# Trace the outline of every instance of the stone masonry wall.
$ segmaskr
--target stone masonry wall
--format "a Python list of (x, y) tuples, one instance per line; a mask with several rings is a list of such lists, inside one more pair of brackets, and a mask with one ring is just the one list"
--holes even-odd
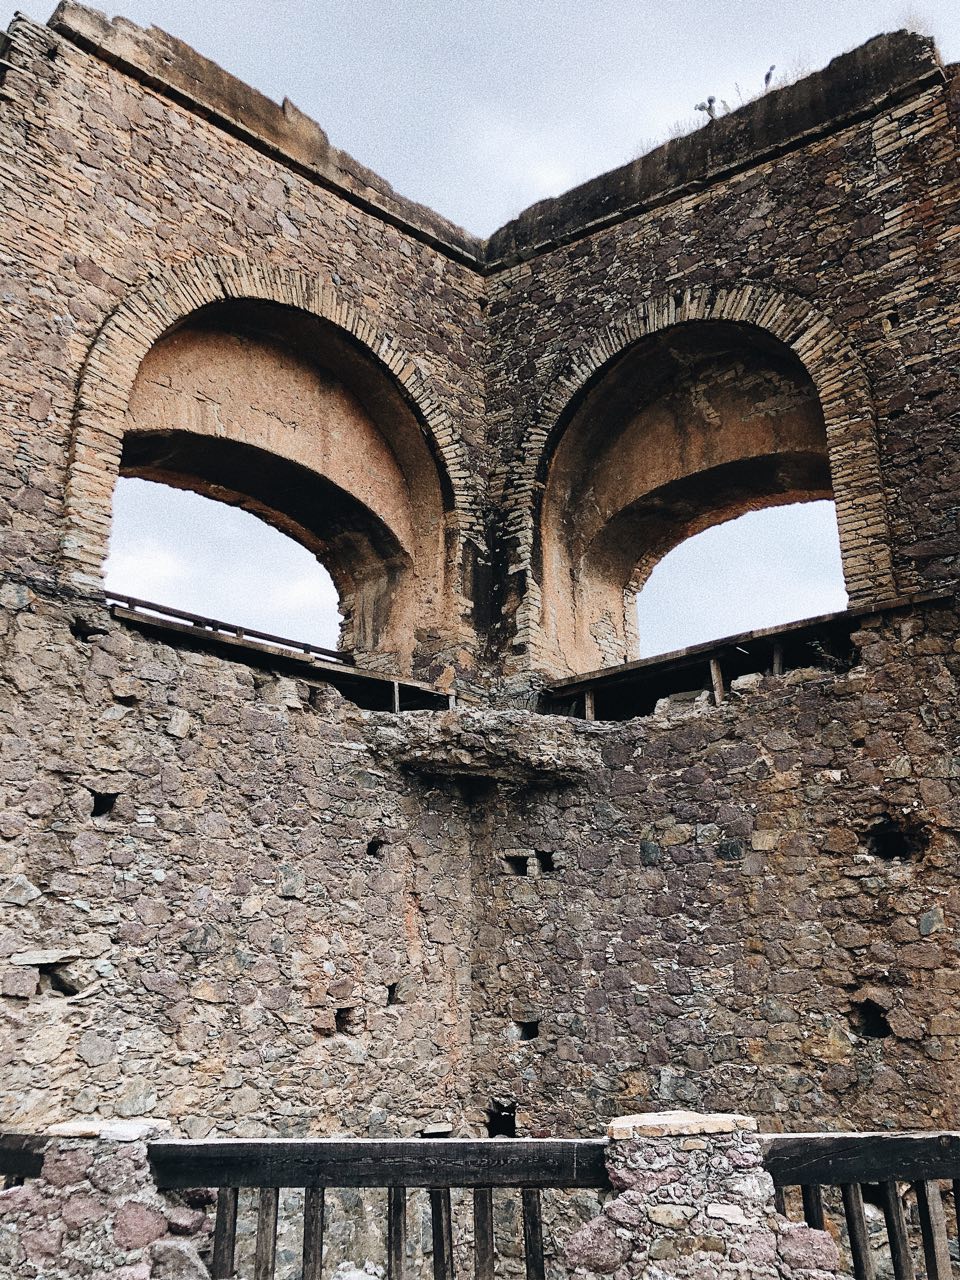
[[(862, 70), (907, 60), (893, 96), (871, 88), (855, 112), (769, 155), (739, 144), (736, 166), (695, 192), (674, 192), (574, 235), (470, 263), (468, 242), (382, 194), (388, 210), (203, 113), (153, 73), (135, 74), (86, 38), (16, 20), (0, 102), (3, 304), (0, 423), (0, 903), (3, 1123), (28, 1130), (79, 1117), (169, 1120), (178, 1133), (413, 1134), (432, 1124), (474, 1133), (516, 1111), (519, 1132), (592, 1133), (611, 1112), (683, 1103), (758, 1114), (768, 1128), (956, 1122), (957, 1049), (958, 624), (952, 600), (880, 610), (857, 633), (858, 662), (739, 681), (725, 703), (676, 702), (626, 724), (589, 724), (486, 706), (396, 716), (363, 714), (316, 679), (279, 674), (266, 660), (232, 661), (119, 624), (72, 571), (98, 563), (66, 515), (104, 537), (112, 479), (88, 425), (110, 434), (145, 350), (192, 305), (247, 293), (295, 303), (381, 356), (449, 466), (449, 539), (459, 547), (453, 637), (419, 637), (426, 663), (471, 674), (467, 697), (535, 701), (533, 541), (543, 406), (570, 372), (609, 358), (606, 325), (658, 294), (657, 321), (722, 301), (759, 318), (768, 289), (781, 325), (798, 316), (830, 431), (877, 466), (851, 469), (884, 504), (886, 524), (846, 504), (897, 571), (890, 589), (956, 581), (955, 419), (957, 318), (956, 135), (943, 73), (926, 44), (906, 39), (855, 61)], [(503, 525), (519, 540), (500, 544), (513, 684), (496, 686), (501, 658), (470, 602), (495, 609), (495, 592), (467, 551)]]
[[(944, 443), (956, 436), (960, 407), (958, 344), (960, 159), (950, 90), (924, 42), (904, 40), (895, 55), (919, 82), (885, 105), (878, 89), (870, 117), (799, 141), (777, 138), (778, 115), (789, 118), (793, 89), (782, 90), (783, 107), (762, 101), (554, 201), (538, 205), (494, 237), (493, 247), (513, 257), (491, 275), (491, 422), (499, 427), (507, 538), (504, 633), (516, 651), (512, 666), (521, 668), (538, 646), (539, 574), (534, 515), (555, 429), (575, 389), (658, 322), (647, 318), (662, 312), (679, 321), (704, 316), (735, 320), (762, 312), (776, 333), (778, 311), (792, 311), (781, 336), (812, 328), (800, 356), (812, 368), (831, 328), (840, 333), (870, 388), (882, 471), (884, 503), (898, 591), (956, 579), (958, 484), (955, 451)], [(862, 463), (849, 468), (846, 448), (870, 426), (864, 421), (831, 456), (842, 536), (847, 523), (855, 530), (867, 506)], [(667, 168), (673, 156), (676, 190), (642, 190), (646, 169)], [(847, 57), (846, 86), (864, 85), (868, 46)], [(769, 153), (737, 171), (736, 146), (753, 127), (756, 150)], [(818, 99), (816, 78), (795, 87), (799, 99)], [(732, 153), (725, 176), (697, 184), (727, 156)], [(872, 564), (845, 564), (848, 584)], [(839, 392), (849, 411), (853, 393), (849, 373)], [(803, 307), (813, 308), (819, 319), (802, 321)], [(636, 200), (639, 206), (630, 216), (617, 214)], [(685, 157), (694, 166), (681, 186)]]
[(867, 621), (854, 636), (861, 658), (847, 673), (815, 668), (737, 681), (720, 707), (711, 699), (664, 701), (655, 714), (620, 724), (573, 722), (604, 762), (583, 784), (517, 795), (505, 791), (476, 808), (475, 839), (488, 875), (473, 888), (480, 919), (474, 958), (473, 1035), (477, 1099), (516, 1104), (520, 1131), (591, 1134), (593, 1116), (684, 1106), (751, 1112), (770, 1130), (957, 1123), (958, 1047), (957, 865), (960, 798), (956, 693), (960, 662), (954, 607), (930, 606)]

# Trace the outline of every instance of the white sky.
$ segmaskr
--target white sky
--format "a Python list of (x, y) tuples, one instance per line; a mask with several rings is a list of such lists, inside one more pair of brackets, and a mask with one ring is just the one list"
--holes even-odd
[[(142, 25), (159, 25), (277, 100), (287, 95), (326, 129), (332, 141), (390, 180), (401, 193), (425, 203), (476, 233), (487, 234), (528, 205), (632, 158), (698, 117), (693, 105), (710, 94), (734, 104), (758, 91), (771, 63), (779, 80), (819, 66), (879, 32), (910, 24), (934, 34), (946, 60), (960, 60), (960, 2), (946, 0), (706, 0), (413, 0), (123, 0), (121, 13)], [(288, 567), (256, 544), (235, 510), (218, 529), (200, 534), (202, 500), (168, 493), (168, 502), (193, 503), (188, 521), (181, 504), (176, 522), (158, 514), (144, 488), (120, 499), (110, 578), (115, 587), (143, 597), (160, 590), (168, 603), (212, 599), (212, 585), (223, 584), (227, 563), (267, 561), (283, 608), (265, 627), (329, 643), (332, 618), (327, 589), (305, 587), (302, 553)], [(747, 564), (765, 555), (764, 586), (733, 594), (794, 617), (835, 607), (837, 588), (834, 528), (809, 506), (804, 516), (773, 515), (763, 547), (741, 531)], [(735, 626), (726, 611), (730, 587), (719, 588), (707, 538), (690, 544), (679, 593), (696, 602), (695, 615), (713, 617), (712, 635), (764, 624), (744, 611)], [(649, 623), (647, 651), (689, 643), (680, 621), (661, 603), (656, 632)], [(222, 608), (232, 619), (263, 591), (245, 569), (228, 591)], [(192, 530), (180, 548), (168, 543), (173, 524)], [(50, 9), (27, 0), (27, 13), (44, 21)], [(784, 548), (800, 552), (800, 568), (783, 560)], [(0, 2), (0, 23), (7, 25), (15, 6)], [(779, 519), (782, 538), (769, 533)]]

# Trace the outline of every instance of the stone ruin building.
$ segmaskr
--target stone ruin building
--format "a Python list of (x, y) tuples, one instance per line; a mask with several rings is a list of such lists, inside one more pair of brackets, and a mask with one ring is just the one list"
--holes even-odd
[[(0, 869), (4, 1127), (26, 1134), (114, 1121), (155, 1121), (176, 1137), (598, 1136), (613, 1115), (679, 1109), (744, 1113), (767, 1131), (960, 1127), (959, 631), (957, 614), (960, 384), (960, 74), (920, 35), (883, 35), (807, 77), (520, 216), (483, 242), (397, 194), (287, 102), (278, 107), (167, 35), (66, 2), (46, 25), (15, 18), (0, 63), (3, 348), (0, 489)], [(337, 584), (344, 616), (339, 660), (105, 596), (102, 576), (117, 476), (145, 477), (239, 503), (315, 550)], [(830, 617), (638, 662), (634, 598), (657, 560), (690, 534), (748, 510), (827, 496), (835, 499), (849, 609)]]

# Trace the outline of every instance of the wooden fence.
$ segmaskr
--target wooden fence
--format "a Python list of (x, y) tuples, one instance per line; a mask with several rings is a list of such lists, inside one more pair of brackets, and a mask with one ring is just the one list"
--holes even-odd
[(272, 1280), (275, 1272), (279, 1193), (282, 1188), (304, 1188), (302, 1278), (308, 1280), (321, 1278), (326, 1188), (387, 1188), (387, 1280), (403, 1280), (405, 1256), (406, 1202), (408, 1188), (426, 1188), (430, 1195), (434, 1280), (453, 1280), (452, 1188), (473, 1189), (474, 1274), (477, 1280), (494, 1280), (493, 1188), (516, 1188), (521, 1196), (526, 1280), (545, 1280), (540, 1194), (542, 1189), (609, 1188), (604, 1140), (446, 1139), (261, 1141), (260, 1140), (158, 1141), (148, 1145), (155, 1181), (160, 1190), (218, 1187), (212, 1270), (214, 1280), (234, 1275), (239, 1188), (259, 1188), (254, 1271), (255, 1280)]
[[(863, 1133), (827, 1135), (785, 1135), (767, 1140), (765, 1164), (774, 1180), (778, 1210), (787, 1212), (786, 1189), (799, 1186), (806, 1223), (821, 1230), (828, 1226), (824, 1191), (837, 1188), (856, 1280), (877, 1280), (867, 1225), (865, 1199), (881, 1207), (887, 1236), (881, 1247), (889, 1253), (895, 1280), (917, 1280), (917, 1262), (921, 1255), (927, 1280), (952, 1280), (950, 1238), (941, 1185), (948, 1182), (958, 1239), (960, 1235), (960, 1133)], [(917, 1229), (913, 1229), (906, 1208), (915, 1198)]]

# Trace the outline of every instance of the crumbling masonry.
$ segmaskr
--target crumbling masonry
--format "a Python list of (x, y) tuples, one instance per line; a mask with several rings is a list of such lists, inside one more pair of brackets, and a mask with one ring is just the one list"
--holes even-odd
[[(958, 75), (917, 35), (882, 36), (817, 73), (521, 216), (483, 243), (397, 195), (288, 104), (276, 107), (169, 37), (65, 3), (46, 27), (18, 17), (9, 32), (0, 91), (2, 290), (0, 797), (3, 1122), (22, 1131), (83, 1119), (159, 1119), (184, 1136), (437, 1133), (598, 1134), (609, 1115), (678, 1106), (746, 1113), (768, 1128), (960, 1125), (958, 619), (960, 265)], [(747, 509), (826, 495), (836, 499), (850, 612), (797, 658), (724, 669), (701, 697), (657, 696), (628, 720), (583, 683), (562, 715), (564, 682), (635, 657), (634, 596), (656, 560), (686, 535)], [(244, 504), (315, 549), (334, 576), (346, 613), (342, 642), (373, 689), (396, 678), (427, 710), (364, 710), (327, 664), (128, 617), (105, 602), (101, 577), (117, 475), (144, 475)]]

